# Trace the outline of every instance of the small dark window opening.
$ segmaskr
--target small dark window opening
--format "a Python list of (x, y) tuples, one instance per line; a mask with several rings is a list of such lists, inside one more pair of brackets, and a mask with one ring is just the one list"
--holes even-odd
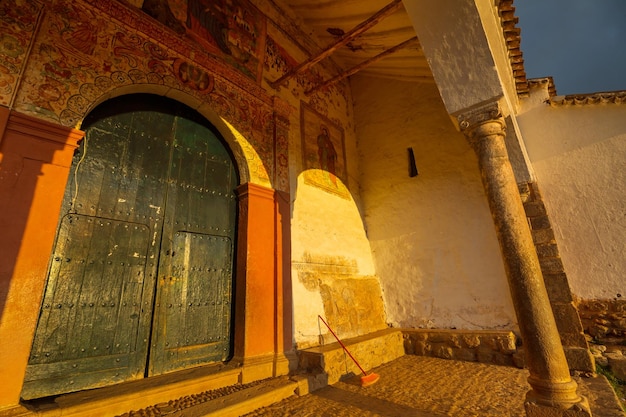
[(408, 165), (409, 173), (409, 177), (415, 177), (419, 174), (416, 165), (415, 159), (414, 152), (412, 148), (408, 148), (408, 161), (409, 167)]

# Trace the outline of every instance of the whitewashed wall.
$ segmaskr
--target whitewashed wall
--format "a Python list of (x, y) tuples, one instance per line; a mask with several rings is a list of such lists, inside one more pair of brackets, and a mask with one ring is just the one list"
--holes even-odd
[[(319, 315), (324, 316), (344, 339), (380, 329), (385, 320), (379, 286), (378, 306), (373, 306), (371, 317), (365, 318), (368, 313), (358, 315), (362, 321), (358, 322), (350, 315), (357, 310), (364, 311), (361, 283), (374, 278), (374, 264), (361, 213), (359, 191), (359, 162), (350, 104), (338, 99), (322, 109), (325, 116), (343, 129), (346, 157), (347, 177), (343, 180), (337, 178), (342, 195), (332, 193), (305, 182), (306, 171), (303, 162), (300, 112), (296, 112), (291, 119), (290, 160), (292, 210), (291, 219), (291, 237), (294, 340), (299, 349), (319, 344), (319, 335), (329, 332), (324, 328), (320, 328)], [(343, 294), (341, 288), (350, 287), (341, 283), (343, 279), (361, 280), (353, 286), (354, 292)], [(296, 109), (300, 109), (299, 97), (295, 97), (291, 103)], [(329, 305), (337, 307), (329, 310)]]
[[(463, 136), (454, 129), (435, 85), (376, 79), (356, 76), (352, 80), (357, 141), (361, 158), (361, 194), (364, 204), (367, 232), (373, 252), (375, 265), (383, 290), (388, 321), (395, 326), (472, 329), (515, 328), (516, 322), (496, 235), (481, 181), (476, 157)], [(419, 176), (409, 178), (407, 150), (410, 146), (414, 150)]]
[(571, 288), (574, 294), (583, 299), (608, 299), (626, 297), (626, 105), (613, 103), (560, 106), (550, 106), (545, 103), (548, 96), (545, 86), (531, 90), (531, 97), (523, 102), (521, 111), (517, 119), (553, 228)]

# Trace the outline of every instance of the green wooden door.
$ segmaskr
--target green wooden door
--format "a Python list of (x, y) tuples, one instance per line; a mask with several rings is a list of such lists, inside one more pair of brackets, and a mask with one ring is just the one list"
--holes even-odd
[(155, 320), (150, 365), (150, 373), (158, 374), (205, 362), (225, 360), (230, 354), (230, 341), (228, 337), (230, 326), (233, 242), (234, 238), (236, 201), (233, 192), (236, 182), (234, 167), (228, 154), (219, 142), (206, 142), (204, 127), (184, 119), (177, 119), (175, 140), (172, 152), (170, 173), (167, 188), (167, 202), (164, 212), (164, 224), (157, 290)]
[(230, 326), (236, 206), (234, 192), (237, 176), (230, 156), (212, 129), (196, 114), (173, 102), (161, 103), (160, 99), (143, 95), (118, 98), (97, 109), (87, 121), (86, 138), (74, 158), (64, 198), (63, 215), (60, 220), (45, 293), (22, 393), (24, 400), (108, 385), (226, 359), (230, 354)]

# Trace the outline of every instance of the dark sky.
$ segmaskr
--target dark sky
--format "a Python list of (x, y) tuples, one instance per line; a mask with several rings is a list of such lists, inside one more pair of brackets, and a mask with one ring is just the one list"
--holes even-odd
[(521, 47), (524, 59), (524, 65), (528, 78), (553, 76), (558, 95), (626, 90), (626, 0), (516, 0), (514, 4), (519, 21), (518, 26), (521, 30)]

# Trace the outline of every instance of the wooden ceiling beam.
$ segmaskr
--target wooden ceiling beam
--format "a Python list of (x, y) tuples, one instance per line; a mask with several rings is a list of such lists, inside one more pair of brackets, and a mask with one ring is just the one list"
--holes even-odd
[(269, 83), (272, 88), (276, 89), (281, 85), (292, 78), (305, 71), (332, 54), (338, 49), (344, 46), (356, 38), (356, 37), (370, 29), (382, 20), (396, 11), (402, 6), (401, 0), (393, 0), (393, 1), (366, 20), (362, 22), (351, 30), (343, 35), (334, 43), (329, 46), (317, 55), (303, 62), (291, 71), (285, 74), (273, 82)]
[(314, 87), (304, 92), (307, 96), (325, 87), (336, 83), (354, 74), (368, 66), (386, 57), (387, 56), (405, 48), (415, 42), (417, 42), (417, 37), (415, 36), (391, 48), (386, 50), (379, 54), (361, 63)]

